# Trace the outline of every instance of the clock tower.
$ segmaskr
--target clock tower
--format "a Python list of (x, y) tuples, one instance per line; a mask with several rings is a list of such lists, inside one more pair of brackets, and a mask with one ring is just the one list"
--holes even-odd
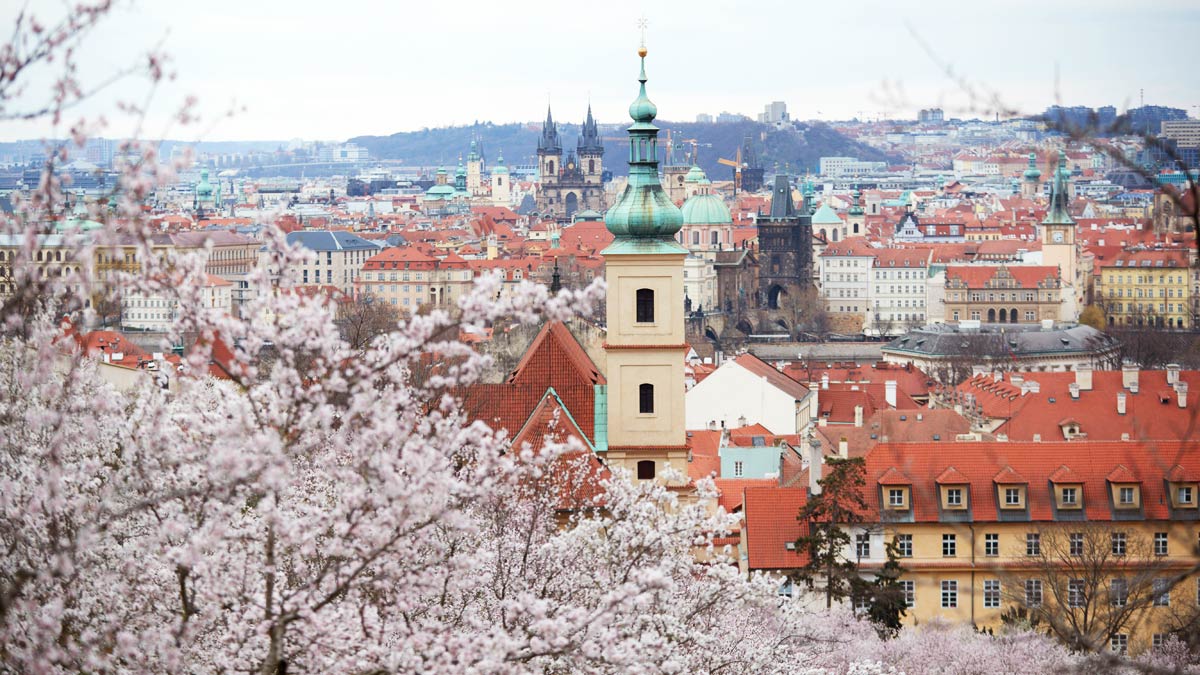
[(626, 189), (605, 216), (606, 227), (614, 236), (614, 242), (603, 251), (608, 289), (606, 306), (607, 424), (609, 465), (625, 467), (634, 479), (663, 481), (663, 471), (671, 467), (687, 480), (687, 443), (684, 412), (684, 298), (683, 265), (687, 251), (673, 238), (683, 225), (683, 213), (668, 197), (658, 178), (656, 107), (646, 96), (645, 46), (638, 50), (642, 60), (640, 93), (628, 110), (634, 122), (629, 128), (629, 178)]
[[(1064, 301), (1068, 300), (1066, 287), (1070, 288), (1071, 299), (1077, 301), (1070, 304), (1075, 305), (1080, 297), (1081, 285), (1077, 277), (1079, 269), (1078, 261), (1079, 255), (1076, 240), (1076, 224), (1068, 210), (1068, 198), (1066, 158), (1065, 153), (1060, 153), (1057, 168), (1054, 172), (1051, 188), (1050, 203), (1046, 216), (1039, 225), (1039, 233), (1042, 245), (1042, 257), (1044, 266), (1058, 266), (1064, 288)], [(1075, 316), (1069, 316), (1073, 311), (1065, 308), (1063, 319), (1074, 320)]]

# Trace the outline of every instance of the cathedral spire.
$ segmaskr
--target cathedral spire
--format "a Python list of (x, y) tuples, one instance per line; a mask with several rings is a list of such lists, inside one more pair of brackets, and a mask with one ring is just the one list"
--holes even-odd
[(590, 103), (589, 103), (585, 120), (582, 126), (581, 133), (578, 142), (578, 148), (581, 154), (603, 154), (603, 145), (599, 135), (598, 128), (594, 119)]
[(539, 140), (538, 148), (539, 152), (561, 152), (561, 146), (556, 124), (553, 119), (550, 107), (548, 104), (546, 119), (543, 126), (542, 134)]

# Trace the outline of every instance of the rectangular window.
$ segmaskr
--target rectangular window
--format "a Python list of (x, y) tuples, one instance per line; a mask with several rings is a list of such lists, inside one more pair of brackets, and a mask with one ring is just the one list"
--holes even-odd
[(1020, 506), (1020, 488), (1005, 488), (1005, 504), (1008, 506)]
[(1110, 647), (1112, 652), (1122, 655), (1127, 654), (1128, 644), (1128, 634), (1113, 634), (1110, 640)]
[(991, 557), (998, 556), (999, 542), (999, 535), (996, 533), (987, 533), (984, 535), (985, 551), (985, 555)]
[(870, 557), (870, 533), (860, 533), (856, 535), (856, 556), (861, 559)]
[(654, 293), (653, 289), (643, 288), (636, 291), (636, 322), (641, 323), (650, 323), (654, 322)]
[(1037, 556), (1041, 554), (1040, 549), (1040, 533), (1026, 533), (1026, 556)]
[(901, 580), (899, 583), (904, 594), (905, 604), (906, 608), (913, 608), (915, 605), (915, 582), (912, 580)]
[(642, 414), (652, 414), (654, 411), (654, 388), (653, 384), (647, 383), (643, 383), (639, 385), (639, 412)]
[(1162, 647), (1165, 642), (1165, 634), (1161, 633), (1154, 633), (1152, 636), (1152, 647), (1157, 649)]
[(963, 502), (963, 492), (961, 488), (947, 488), (947, 502), (949, 506), (961, 506)]
[(1072, 556), (1082, 556), (1084, 551), (1084, 537), (1083, 533), (1069, 533), (1069, 554)]
[(739, 460), (734, 462), (734, 477), (741, 477), (743, 474), (743, 462)]
[(942, 545), (943, 557), (956, 557), (956, 534), (943, 534)]
[(1000, 608), (1001, 589), (999, 579), (986, 579), (984, 582), (984, 595), (983, 606), (986, 608)]
[(1073, 506), (1077, 504), (1077, 488), (1071, 487), (1066, 487), (1061, 490), (1062, 498), (1062, 504), (1065, 506)]
[(1168, 579), (1153, 579), (1153, 606), (1169, 606), (1170, 602), (1170, 583)]
[(1124, 556), (1126, 553), (1126, 534), (1122, 532), (1115, 532), (1111, 534), (1111, 551), (1113, 556)]
[(1156, 532), (1154, 535), (1154, 552), (1156, 556), (1164, 556), (1168, 555), (1168, 535), (1164, 532)]
[(957, 608), (958, 588), (957, 581), (950, 580), (941, 582), (941, 608)]
[(1114, 578), (1110, 583), (1110, 597), (1112, 606), (1122, 607), (1126, 605), (1128, 600), (1128, 583), (1126, 579), (1122, 578)]
[(1131, 505), (1135, 503), (1135, 492), (1133, 487), (1121, 487), (1119, 490), (1119, 500), (1122, 505)]
[(893, 507), (899, 508), (904, 506), (905, 501), (904, 496), (904, 490), (902, 489), (893, 488), (889, 490), (889, 504)]
[(912, 557), (913, 553), (913, 542), (911, 534), (897, 534), (895, 540), (898, 557)]
[(1029, 579), (1025, 581), (1025, 605), (1028, 607), (1040, 607), (1042, 603), (1042, 581), (1038, 579)]
[(1178, 487), (1177, 494), (1177, 502), (1181, 505), (1189, 505), (1193, 503), (1193, 488), (1189, 486)]
[(1073, 579), (1068, 582), (1068, 606), (1074, 608), (1084, 607), (1085, 602), (1085, 590), (1083, 580)]

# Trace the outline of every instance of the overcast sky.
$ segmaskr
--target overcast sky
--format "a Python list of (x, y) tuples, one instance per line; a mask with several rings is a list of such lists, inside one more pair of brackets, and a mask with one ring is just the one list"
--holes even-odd
[[(964, 106), (964, 99), (913, 35), (913, 31), (958, 72), (1002, 92), (1008, 105), (1034, 113), (1055, 101), (1057, 71), (1063, 104), (1137, 106), (1141, 89), (1146, 103), (1185, 107), (1194, 117), (1200, 109), (1200, 77), (1196, 76), (1200, 6), (1195, 0), (1072, 0), (941, 1), (847, 0), (832, 2), (690, 0), (574, 2), (535, 0), (310, 1), (306, 0), (118, 0), (118, 10), (82, 49), (83, 76), (95, 81), (131, 62), (138, 52), (161, 41), (173, 58), (178, 80), (157, 93), (145, 135), (204, 140), (339, 139), (486, 120), (501, 122), (540, 120), (550, 99), (557, 119), (580, 120), (590, 98), (599, 122), (627, 122), (627, 106), (636, 94), (638, 17), (647, 17), (649, 94), (665, 120), (692, 120), (697, 113), (727, 110), (754, 115), (769, 101), (784, 100), (794, 118), (843, 119), (858, 116), (911, 116), (917, 107), (944, 105), (949, 116)], [(166, 126), (165, 112), (188, 95), (198, 96), (205, 123), (184, 129)], [(133, 81), (79, 111), (90, 116), (112, 108), (114, 96), (140, 97), (145, 87)], [(44, 136), (47, 127), (0, 123), (0, 141)], [(31, 9), (48, 19), (62, 9), (62, 0), (30, 0)], [(15, 1), (0, 4), (1, 26), (11, 25)], [(901, 86), (908, 106), (884, 90), (884, 83)], [(109, 136), (130, 134), (129, 124), (114, 124)], [(246, 109), (233, 118), (219, 119), (232, 104)]]

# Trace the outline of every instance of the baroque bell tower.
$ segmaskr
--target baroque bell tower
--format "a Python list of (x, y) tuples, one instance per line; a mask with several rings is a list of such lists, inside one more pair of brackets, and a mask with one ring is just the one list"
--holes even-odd
[(630, 128), (629, 182), (614, 206), (605, 215), (606, 228), (614, 235), (614, 242), (603, 251), (608, 284), (606, 357), (608, 385), (607, 420), (609, 465), (625, 467), (636, 480), (664, 480), (663, 471), (670, 467), (687, 480), (687, 446), (684, 411), (684, 366), (683, 263), (687, 251), (673, 239), (684, 223), (682, 213), (666, 194), (658, 178), (656, 106), (647, 98), (644, 43), (637, 52), (641, 58), (640, 92), (628, 109), (633, 122)]

